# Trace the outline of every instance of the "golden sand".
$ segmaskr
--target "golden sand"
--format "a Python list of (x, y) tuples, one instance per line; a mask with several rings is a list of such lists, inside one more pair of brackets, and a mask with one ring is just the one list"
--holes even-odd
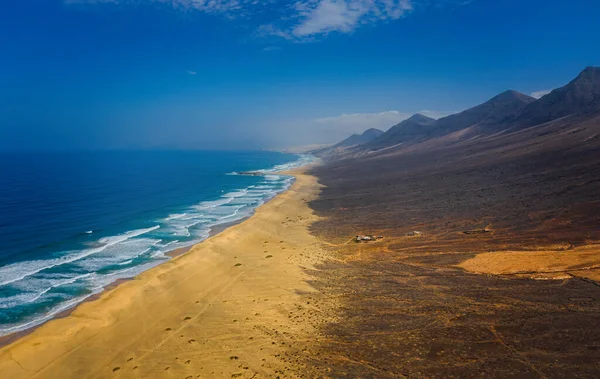
[(297, 349), (310, 342), (315, 332), (314, 323), (306, 320), (319, 312), (309, 301), (313, 289), (305, 282), (308, 277), (304, 269), (326, 257), (319, 241), (309, 234), (308, 227), (316, 218), (306, 203), (318, 193), (317, 179), (299, 171), (294, 174), (297, 179), (290, 189), (264, 205), (249, 219), (193, 247), (190, 251), (140, 275), (103, 294), (99, 299), (82, 304), (67, 317), (50, 321), (29, 334), (0, 350), (0, 377), (13, 379), (26, 378), (208, 378), (223, 377), (257, 378), (281, 375), (287, 377), (293, 375), (285, 371), (286, 363), (278, 356), (292, 345)]
[(587, 245), (574, 248), (562, 250), (516, 251), (505, 251), (481, 253), (472, 258), (465, 261), (457, 266), (475, 273), (501, 275), (511, 275), (541, 279), (563, 279), (575, 276), (596, 280), (600, 278), (600, 245)]

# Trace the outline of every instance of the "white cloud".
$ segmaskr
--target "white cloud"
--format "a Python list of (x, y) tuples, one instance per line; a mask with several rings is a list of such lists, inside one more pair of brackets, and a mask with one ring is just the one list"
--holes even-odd
[(293, 27), (291, 33), (299, 38), (332, 32), (349, 33), (362, 24), (400, 18), (407, 12), (413, 9), (411, 0), (304, 0), (296, 3), (295, 8), (297, 12), (296, 16), (298, 20), (297, 24)]
[(198, 10), (206, 13), (227, 15), (227, 16), (252, 14), (254, 9), (258, 9), (273, 2), (275, 0), (264, 0), (260, 1), (256, 0), (62, 0), (67, 4), (99, 4), (106, 3), (133, 4), (137, 5), (145, 3), (162, 3), (171, 4), (174, 8), (186, 10)]
[(281, 29), (272, 24), (264, 24), (259, 26), (255, 34), (260, 37), (277, 37), (285, 39), (292, 39), (293, 37), (289, 32)]
[(294, 36), (301, 37), (324, 33), (332, 31), (350, 32), (355, 28), (358, 21), (368, 10), (359, 3), (331, 0), (324, 0), (317, 3), (313, 9), (301, 10), (300, 14), (303, 20), (291, 30)]
[(186, 73), (190, 75), (196, 75), (197, 73), (196, 71), (186, 70)]
[(538, 99), (550, 93), (553, 90), (539, 90), (541, 91), (536, 91), (531, 93), (530, 96), (535, 98)]
[(438, 6), (446, 4), (462, 5), (461, 0), (297, 0), (291, 3), (280, 0), (62, 0), (67, 4), (99, 4), (103, 3), (132, 4), (138, 5), (151, 3), (162, 4), (171, 4), (175, 9), (192, 10), (233, 18), (243, 18), (249, 20), (253, 18), (261, 20), (262, 25), (258, 27), (256, 34), (260, 36), (276, 37), (296, 41), (309, 41), (332, 32), (349, 33), (364, 25), (381, 23), (402, 18), (412, 11), (418, 5), (422, 8), (426, 6)]

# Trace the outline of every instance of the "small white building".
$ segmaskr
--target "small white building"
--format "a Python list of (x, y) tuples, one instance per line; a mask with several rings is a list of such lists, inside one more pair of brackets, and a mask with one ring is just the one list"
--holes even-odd
[(369, 242), (376, 241), (377, 239), (381, 239), (384, 237), (369, 235), (357, 235), (355, 239), (356, 242)]

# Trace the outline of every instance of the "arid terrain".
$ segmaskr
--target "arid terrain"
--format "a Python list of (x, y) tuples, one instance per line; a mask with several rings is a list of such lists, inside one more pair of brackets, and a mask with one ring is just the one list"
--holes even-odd
[[(439, 122), (447, 131), (432, 129), (411, 140), (399, 132), (384, 134), (375, 141), (324, 157), (327, 163), (311, 171), (325, 188), (311, 205), (323, 219), (311, 226), (312, 233), (332, 244), (331, 250), (341, 259), (312, 272), (322, 293), (337, 294), (340, 305), (337, 321), (322, 328), (328, 339), (320, 345), (325, 358), (314, 358), (312, 362), (333, 377), (490, 377), (591, 378), (600, 376), (600, 336), (595, 329), (600, 319), (600, 130), (598, 69), (589, 69), (567, 86), (537, 101), (510, 92), (502, 95), (500, 108), (498, 100)], [(371, 243), (344, 242), (359, 234), (382, 235), (384, 240)], [(506, 106), (507, 96), (518, 103), (525, 99), (525, 105)], [(473, 115), (481, 116), (474, 124)]]
[[(0, 348), (0, 376), (14, 378), (345, 378), (596, 378), (600, 376), (600, 334), (596, 332), (600, 312), (600, 69), (588, 68), (571, 83), (538, 100), (510, 90), (475, 108), (437, 121), (418, 115), (382, 133), (365, 133), (358, 144), (319, 150), (324, 163), (291, 173), (298, 179), (291, 188), (257, 210), (255, 215), (209, 239), (176, 258), (111, 289), (62, 318), (55, 319)], [(369, 243), (355, 242), (357, 234), (383, 237)]]

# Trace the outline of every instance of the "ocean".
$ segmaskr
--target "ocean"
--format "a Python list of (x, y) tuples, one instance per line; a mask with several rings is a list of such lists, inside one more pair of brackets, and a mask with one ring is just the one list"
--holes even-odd
[[(179, 248), (190, 246), (207, 238), (213, 227), (238, 221), (251, 215), (256, 208), (290, 186), (294, 178), (274, 173), (280, 170), (301, 166), (312, 162), (312, 156), (262, 152), (110, 152), (15, 154), (0, 154), (0, 336), (32, 327), (79, 303), (118, 279), (130, 278), (169, 259), (166, 253)], [(245, 171), (262, 171), (260, 176), (239, 175)]]

